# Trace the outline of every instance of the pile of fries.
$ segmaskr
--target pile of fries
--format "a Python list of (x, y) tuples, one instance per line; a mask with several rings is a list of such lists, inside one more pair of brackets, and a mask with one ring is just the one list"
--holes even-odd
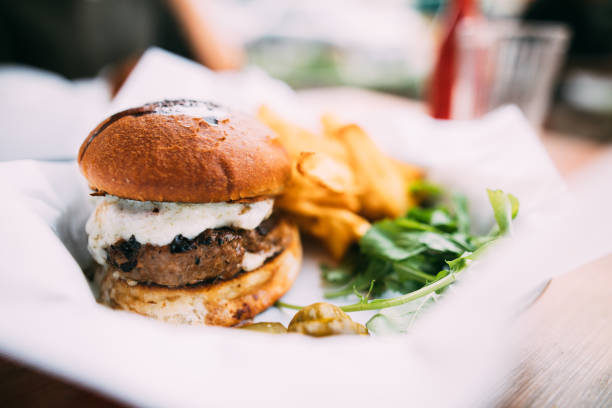
[(357, 124), (342, 124), (331, 115), (322, 116), (322, 134), (315, 134), (286, 121), (264, 106), (258, 110), (259, 119), (277, 133), (292, 159), (292, 178), (284, 193), (276, 202), (279, 207), (295, 220), (302, 231), (320, 239), (335, 259), (340, 259), (352, 243), (356, 242), (370, 228), (370, 221), (403, 215), (415, 202), (415, 198), (408, 193), (410, 184), (424, 176), (420, 168), (399, 162), (382, 153), (366, 133)]

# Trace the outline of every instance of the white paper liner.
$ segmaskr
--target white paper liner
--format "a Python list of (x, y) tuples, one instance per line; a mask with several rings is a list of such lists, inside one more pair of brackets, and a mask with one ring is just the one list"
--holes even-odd
[[(129, 403), (148, 406), (245, 405), (288, 405), (293, 406), (350, 405), (472, 406), (483, 402), (482, 390), (490, 388), (508, 371), (512, 357), (507, 327), (524, 305), (525, 295), (540, 282), (609, 249), (604, 243), (588, 254), (572, 252), (573, 238), (567, 216), (576, 207), (538, 140), (516, 108), (505, 108), (475, 122), (440, 123), (409, 111), (389, 110), (371, 115), (344, 111), (345, 118), (358, 120), (383, 148), (398, 158), (426, 166), (432, 179), (469, 196), (478, 229), (490, 225), (492, 219), (484, 188), (501, 188), (518, 196), (522, 205), (512, 238), (493, 248), (418, 322), (409, 336), (386, 338), (336, 337), (318, 340), (297, 335), (273, 336), (222, 328), (173, 326), (96, 304), (81, 270), (91, 261), (85, 249), (84, 222), (90, 210), (86, 185), (74, 162), (58, 163), (23, 161), (0, 163), (0, 207), (2, 278), (0, 294), (0, 352), (111, 395)], [(216, 100), (252, 113), (263, 102), (286, 117), (315, 128), (319, 112), (316, 106), (299, 106), (292, 90), (255, 70), (238, 73), (215, 74), (198, 65), (153, 48), (144, 57), (106, 113), (160, 99), (186, 97)], [(284, 301), (306, 305), (322, 298), (317, 251), (308, 245), (303, 271)], [(257, 319), (288, 322), (292, 313), (272, 308)], [(364, 322), (368, 317), (355, 312), (353, 318)]]

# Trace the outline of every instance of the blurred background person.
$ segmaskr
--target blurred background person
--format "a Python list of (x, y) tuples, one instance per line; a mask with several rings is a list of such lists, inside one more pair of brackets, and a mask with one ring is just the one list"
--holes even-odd
[(0, 63), (11, 63), (31, 66), (54, 72), (71, 79), (97, 76), (103, 68), (109, 68), (112, 74), (118, 74), (119, 83), (123, 80), (130, 68), (144, 51), (151, 46), (157, 46), (182, 56), (196, 60), (213, 69), (238, 69), (242, 63), (241, 50), (224, 43), (208, 29), (202, 13), (195, 11), (195, 3), (188, 0), (58, 0), (50, 2), (43, 0), (28, 0), (20, 1), (0, 0)]

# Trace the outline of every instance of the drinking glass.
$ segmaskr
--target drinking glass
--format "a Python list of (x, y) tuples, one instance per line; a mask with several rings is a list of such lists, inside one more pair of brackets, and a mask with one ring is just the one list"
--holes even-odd
[(569, 30), (561, 24), (524, 23), (516, 20), (488, 21), (477, 19), (467, 19), (458, 27), (457, 46), (459, 56), (457, 75), (452, 98), (452, 116), (456, 119), (467, 119), (477, 117), (502, 105), (515, 104), (520, 108), (534, 127), (539, 128), (545, 119), (554, 88), (555, 82), (566, 53), (569, 36)]

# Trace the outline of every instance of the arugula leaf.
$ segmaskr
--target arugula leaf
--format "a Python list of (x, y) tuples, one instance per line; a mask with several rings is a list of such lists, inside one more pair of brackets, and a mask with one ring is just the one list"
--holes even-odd
[(518, 213), (519, 206), (518, 199), (511, 194), (507, 194), (500, 190), (493, 190), (487, 189), (489, 200), (493, 209), (494, 215), (497, 225), (496, 235), (501, 235), (511, 231), (511, 221), (515, 218)]
[(427, 208), (415, 207), (409, 211), (405, 218), (397, 219), (409, 225), (411, 224), (408, 222), (414, 222), (414, 229), (423, 228), (426, 230), (430, 230), (436, 228), (442, 230), (451, 231), (457, 228), (456, 221), (446, 208), (441, 207), (435, 208)]
[(470, 219), (467, 200), (466, 196), (460, 195), (453, 195), (453, 202), (455, 209), (457, 227), (457, 231), (462, 234), (467, 235), (470, 233), (471, 224)]
[(473, 260), (473, 256), (472, 258), (473, 253), (468, 251), (468, 252), (463, 253), (460, 257), (457, 258), (452, 260), (446, 261), (450, 269), (450, 271), (454, 272), (458, 272), (462, 270), (466, 267), (468, 266), (470, 261)]
[(384, 282), (385, 287), (387, 291), (404, 294), (412, 292), (422, 287), (422, 283), (415, 280), (407, 279), (403, 276), (398, 276), (395, 270), (385, 277)]
[(357, 290), (364, 291), (370, 287), (372, 281), (374, 281), (374, 285), (371, 291), (372, 295), (380, 295), (385, 292), (384, 280), (385, 276), (392, 272), (393, 268), (392, 263), (379, 259), (371, 259), (363, 269), (357, 275), (355, 279), (352, 283)]
[(515, 219), (518, 214), (520, 205), (519, 202), (518, 198), (511, 194), (508, 194), (508, 198), (510, 199), (512, 211), (511, 210), (512, 218), (513, 219)]
[(349, 281), (353, 274), (353, 270), (343, 265), (334, 266), (324, 265), (326, 264), (320, 266), (322, 271), (323, 278), (328, 282), (335, 284), (341, 284), (345, 283)]
[(434, 291), (424, 297), (409, 303), (393, 308), (385, 309), (371, 317), (366, 324), (368, 331), (380, 335), (399, 334), (407, 332), (414, 323), (418, 315), (432, 304), (436, 302), (439, 296)]
[(413, 263), (412, 264), (409, 259), (408, 262), (400, 262), (394, 263), (394, 269), (397, 275), (400, 280), (414, 280), (424, 284), (431, 282), (437, 278), (433, 275), (430, 275), (415, 267)]
[(320, 265), (320, 266), (324, 280), (330, 283), (338, 285), (347, 283), (353, 276), (362, 257), (362, 256), (359, 252), (358, 248), (351, 248), (339, 264), (335, 266), (332, 266), (325, 264)]
[(400, 261), (414, 256), (426, 251), (433, 251), (441, 253), (450, 253), (459, 254), (472, 248), (465, 237), (460, 235), (454, 236), (438, 230), (432, 227), (407, 218), (400, 218), (393, 221), (387, 220), (375, 223), (359, 242), (362, 253), (375, 257), (392, 261)]
[[(438, 230), (434, 226), (426, 224), (423, 222), (417, 221), (413, 219), (409, 218), (399, 218), (392, 222), (398, 226), (403, 228), (421, 231), (426, 231), (435, 232)], [(428, 211), (430, 210), (425, 210)]]
[(441, 186), (430, 182), (426, 180), (416, 180), (411, 184), (409, 188), (409, 192), (413, 195), (420, 197), (421, 199), (428, 198), (437, 198), (443, 194), (443, 190)]
[(429, 251), (444, 252), (459, 254), (463, 252), (466, 248), (463, 247), (457, 242), (445, 234), (437, 232), (421, 231), (416, 232), (403, 232), (396, 235), (396, 243), (401, 246), (404, 246), (420, 244), (428, 249)]
[(426, 246), (415, 240), (404, 240), (400, 242), (397, 236), (400, 231), (392, 221), (388, 220), (379, 222), (369, 229), (364, 236), (360, 239), (359, 244), (362, 253), (374, 257), (395, 261), (402, 260), (418, 254), (426, 250)]
[(357, 265), (357, 269), (353, 273), (352, 278), (346, 283), (335, 290), (325, 292), (324, 295), (327, 298), (332, 298), (350, 295), (357, 291), (365, 291), (374, 283), (371, 292), (375, 295), (380, 295), (386, 290), (385, 281), (385, 277), (389, 275), (392, 271), (393, 266), (390, 262), (377, 258), (373, 258)]

